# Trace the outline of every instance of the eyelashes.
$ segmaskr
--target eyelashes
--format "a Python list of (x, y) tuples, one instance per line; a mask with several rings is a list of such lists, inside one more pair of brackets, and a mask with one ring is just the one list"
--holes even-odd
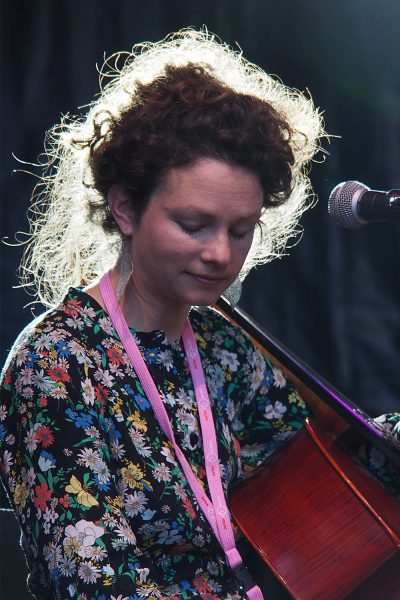
[(202, 231), (203, 227), (195, 227), (190, 228), (183, 225), (184, 224), (179, 224), (182, 231), (186, 234), (192, 237), (194, 237), (200, 233)]
[[(183, 232), (191, 237), (195, 237), (197, 236), (206, 229), (204, 226), (192, 227), (185, 226), (185, 225), (180, 223), (179, 226)], [(239, 232), (230, 231), (229, 234), (233, 239), (239, 241), (245, 238), (248, 234), (253, 232), (255, 228), (252, 228), (247, 231), (242, 233), (243, 232), (237, 233)]]

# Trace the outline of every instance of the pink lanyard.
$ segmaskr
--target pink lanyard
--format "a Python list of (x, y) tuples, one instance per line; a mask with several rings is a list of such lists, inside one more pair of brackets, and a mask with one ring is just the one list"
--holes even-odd
[(101, 278), (99, 287), (105, 306), (133, 365), (158, 421), (167, 437), (173, 445), (177, 457), (198, 503), (214, 532), (225, 553), (226, 559), (231, 569), (242, 585), (249, 600), (263, 600), (262, 592), (251, 579), (236, 547), (228, 510), (223, 490), (220, 472), (215, 428), (203, 371), (194, 334), (188, 318), (185, 322), (182, 334), (185, 351), (191, 373), (200, 420), (203, 442), (207, 479), (211, 496), (210, 500), (175, 440), (172, 426), (158, 391), (136, 344), (117, 302), (108, 272)]

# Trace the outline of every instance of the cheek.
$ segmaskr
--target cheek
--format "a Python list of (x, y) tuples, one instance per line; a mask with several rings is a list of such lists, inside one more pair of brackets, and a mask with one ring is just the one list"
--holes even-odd
[(149, 250), (148, 257), (155, 267), (160, 273), (168, 271), (171, 267), (173, 269), (178, 266), (185, 266), (197, 253), (192, 244), (186, 240), (177, 238), (171, 239), (168, 236), (166, 231), (161, 240), (161, 235), (155, 244), (149, 244)]
[(236, 248), (235, 256), (238, 261), (244, 262), (250, 250), (252, 243), (253, 238), (251, 237), (250, 239), (245, 241)]
[(170, 236), (166, 231), (164, 239), (161, 243), (160, 241), (160, 246), (166, 254), (172, 258), (176, 258), (176, 260), (187, 258), (198, 253), (201, 246), (198, 239), (189, 236), (182, 232), (177, 232), (173, 229)]

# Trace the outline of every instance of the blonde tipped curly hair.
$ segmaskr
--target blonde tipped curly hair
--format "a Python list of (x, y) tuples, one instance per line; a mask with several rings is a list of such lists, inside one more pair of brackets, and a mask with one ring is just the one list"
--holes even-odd
[(289, 89), (204, 29), (185, 29), (170, 35), (160, 42), (139, 44), (127, 53), (117, 53), (106, 60), (100, 75), (101, 94), (89, 107), (87, 114), (73, 119), (66, 117), (48, 132), (45, 143), (46, 158), (40, 183), (36, 186), (29, 215), (31, 228), (22, 264), (22, 285), (33, 286), (41, 303), (52, 305), (62, 299), (69, 287), (91, 283), (116, 262), (120, 253), (122, 237), (112, 218), (107, 203), (107, 192), (112, 183), (118, 183), (128, 188), (139, 217), (164, 171), (172, 166), (189, 164), (198, 158), (209, 156), (235, 162), (252, 170), (260, 177), (265, 196), (260, 225), (256, 230), (252, 246), (240, 274), (242, 281), (253, 266), (267, 262), (282, 254), (290, 241), (300, 233), (299, 218), (314, 198), (307, 173), (309, 162), (320, 148), (319, 139), (324, 135), (322, 117), (310, 98), (296, 90)]

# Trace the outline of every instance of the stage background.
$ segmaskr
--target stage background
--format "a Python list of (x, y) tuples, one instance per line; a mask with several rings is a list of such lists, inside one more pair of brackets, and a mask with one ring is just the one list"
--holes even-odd
[[(400, 5), (398, 0), (306, 0), (298, 3), (291, 0), (148, 0), (144, 2), (124, 0), (79, 0), (37, 1), (2, 0), (1, 213), (1, 237), (12, 241), (15, 230), (27, 231), (26, 212), (34, 180), (30, 176), (12, 173), (18, 166), (11, 154), (33, 163), (41, 151), (44, 131), (58, 121), (61, 113), (75, 113), (93, 97), (99, 87), (95, 64), (101, 65), (104, 55), (129, 48), (142, 40), (156, 41), (180, 27), (205, 25), (231, 45), (239, 44), (248, 58), (293, 87), (310, 90), (316, 104), (324, 111), (328, 133), (336, 135), (326, 147), (330, 155), (324, 164), (314, 164), (311, 176), (320, 203), (303, 217), (304, 237), (288, 256), (256, 270), (247, 278), (240, 305), (269, 331), (370, 414), (400, 410), (399, 352), (400, 348), (400, 224), (374, 224), (353, 232), (338, 227), (327, 214), (327, 199), (332, 188), (340, 181), (357, 179), (376, 189), (400, 188), (400, 52), (399, 39)], [(13, 289), (22, 249), (1, 246), (1, 364), (17, 334), (32, 317), (30, 309), (22, 307), (31, 300), (21, 289)], [(2, 542), (2, 599), (24, 598), (21, 556), (16, 554), (15, 527), (10, 516), (2, 520), (2, 536), (12, 536), (9, 553)]]

